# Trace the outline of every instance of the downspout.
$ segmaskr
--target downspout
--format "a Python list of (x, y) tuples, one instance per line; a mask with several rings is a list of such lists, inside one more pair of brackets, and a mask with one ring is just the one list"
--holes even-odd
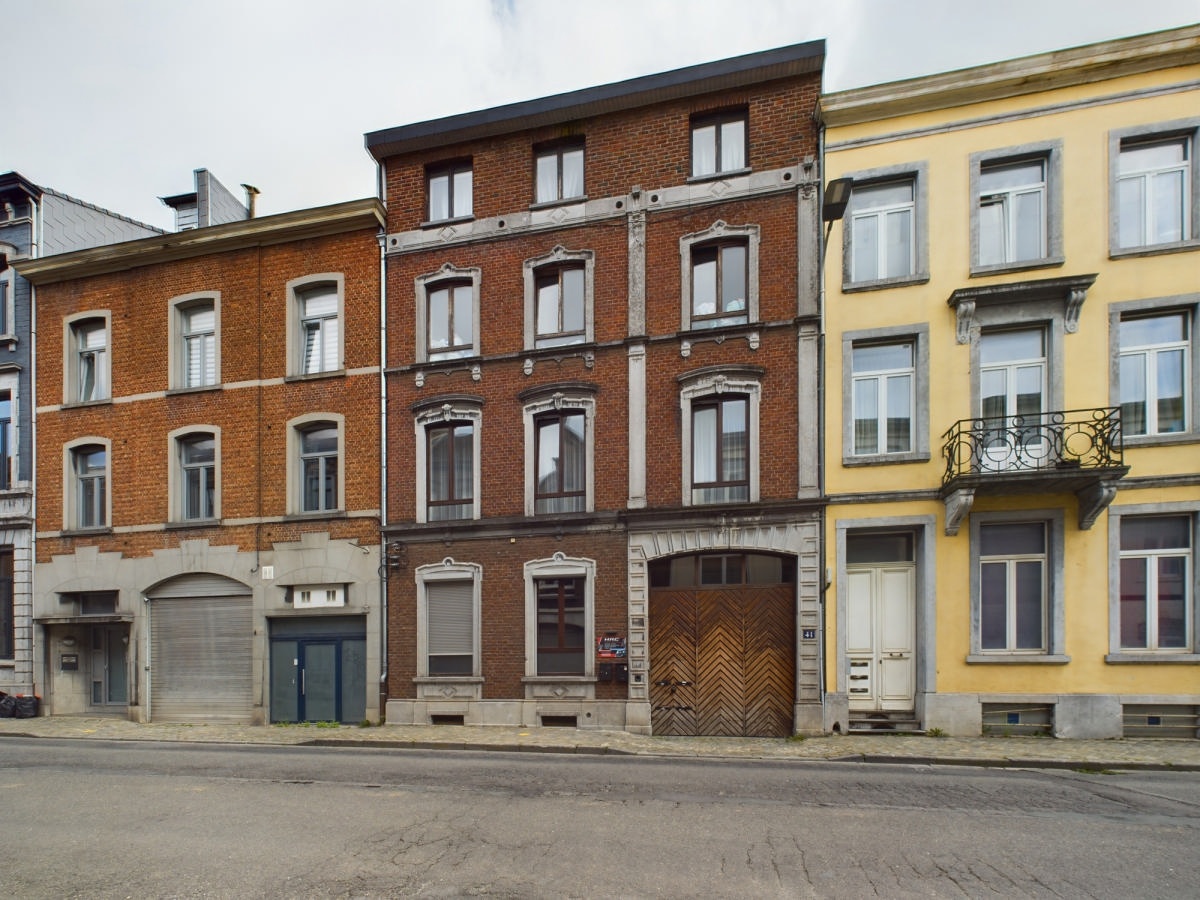
[[(385, 720), (388, 685), (388, 573), (385, 531), (388, 523), (388, 415), (386, 371), (388, 355), (387, 328), (386, 225), (379, 235), (379, 277), (380, 413), (380, 536), (378, 572), (380, 577), (380, 643), (379, 720), (381, 725)], [(386, 221), (386, 190), (384, 165), (381, 161), (377, 166), (377, 197), (384, 204)]]
[[(37, 318), (36, 287), (26, 279), (29, 288), (30, 342), (30, 396), (24, 398), (30, 409), (30, 482), (32, 486), (30, 504), (30, 541), (29, 584), (31, 612), (36, 607), (34, 570), (37, 558), (37, 493), (37, 405), (35, 393), (37, 384)], [(30, 258), (35, 259), (39, 257), (44, 235), (43, 211), (39, 200), (30, 197), (30, 205), (32, 218)], [(31, 640), (30, 676), (31, 680), (31, 693), (37, 695), (35, 649), (39, 643)], [(13, 313), (16, 318), (15, 299), (16, 285), (12, 278), (14, 306)], [(43, 659), (43, 666), (50, 666), (50, 657), (47, 653)], [(36, 628), (30, 615), (30, 638)], [(41, 642), (45, 653), (47, 641)]]
[[(826, 257), (826, 241), (822, 239), (817, 241), (818, 257), (818, 301), (819, 323), (817, 349), (817, 374), (818, 490), (821, 501), (819, 509), (819, 525), (821, 533), (818, 570), (821, 583), (820, 596), (821, 600), (820, 685), (821, 708), (824, 717), (827, 688), (827, 662), (829, 651), (829, 637), (827, 629), (827, 605), (830, 582), (828, 575), (827, 530), (826, 463), (826, 435), (825, 386), (827, 375), (825, 361), (826, 315), (825, 261)], [(817, 183), (819, 210), (818, 232), (823, 231), (824, 222), (825, 142), (825, 130), (818, 106), (813, 116), (817, 131), (818, 144)]]

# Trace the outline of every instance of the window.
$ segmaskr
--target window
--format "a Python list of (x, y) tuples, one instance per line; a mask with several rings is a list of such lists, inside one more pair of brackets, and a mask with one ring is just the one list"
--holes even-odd
[(339, 273), (325, 273), (292, 280), (287, 285), (289, 300), (289, 373), (296, 376), (317, 375), (341, 371), (343, 367), (344, 335), (343, 320), (344, 277)]
[(1043, 651), (1045, 647), (1045, 612), (1047, 545), (1044, 522), (984, 524), (980, 528), (980, 620), (981, 651)]
[(69, 452), (74, 482), (74, 519), (71, 526), (78, 529), (102, 528), (108, 526), (108, 451), (104, 445), (85, 444), (74, 448)]
[[(13, 306), (14, 300), (12, 282), (12, 268), (0, 272), (0, 336), (12, 335), (14, 330), (13, 321)], [(0, 254), (6, 254), (11, 261), (13, 254), (8, 245), (0, 245)]]
[(334, 423), (318, 423), (306, 427), (299, 432), (302, 476), (301, 512), (321, 512), (339, 509), (338, 428)]
[(692, 406), (692, 503), (697, 504), (746, 501), (749, 497), (749, 447), (748, 398), (743, 396), (730, 396), (696, 402)]
[(471, 216), (473, 204), (472, 191), (472, 164), (470, 160), (463, 160), (440, 165), (427, 171), (429, 222), (435, 222)]
[(67, 361), (69, 369), (67, 402), (90, 402), (109, 399), (111, 395), (109, 383), (108, 325), (106, 317), (90, 316), (68, 323), (69, 352)]
[(1168, 434), (1186, 432), (1189, 426), (1188, 420), (1190, 375), (1189, 316), (1185, 310), (1158, 315), (1122, 318), (1119, 325), (1120, 365), (1119, 376), (1121, 416), (1123, 433), (1128, 436)]
[(17, 475), (16, 468), (15, 449), (13, 427), (13, 407), (11, 391), (0, 390), (0, 490), (6, 490), (13, 487)]
[(1047, 513), (1005, 512), (971, 514), (972, 653), (967, 662), (1033, 661), (1058, 663), (1068, 661), (1063, 654), (1064, 613), (1062, 600), (1063, 516), (1061, 509)]
[(869, 455), (893, 453), (907, 453), (912, 450), (915, 373), (914, 366), (914, 346), (910, 343), (856, 345), (852, 350), (854, 428), (854, 455)]
[(852, 256), (852, 282), (863, 282), (905, 277), (915, 272), (914, 222), (915, 212), (914, 182), (910, 178), (900, 181), (854, 187), (850, 208), (850, 227), (853, 231)]
[(972, 220), (972, 272), (980, 272), (1062, 263), (1061, 210), (1061, 143), (1052, 143), (1012, 148), (999, 154), (973, 154), (971, 158), (971, 185), (976, 204)]
[(215, 519), (217, 515), (216, 508), (216, 436), (211, 433), (194, 433), (175, 438), (179, 469), (179, 494), (177, 512), (178, 518), (185, 521)]
[(702, 177), (742, 170), (748, 167), (747, 158), (748, 154), (747, 115), (745, 109), (693, 120), (691, 133), (692, 155), (692, 177)]
[(587, 458), (586, 417), (582, 410), (556, 410), (535, 417), (536, 464), (535, 512), (539, 514), (585, 511), (587, 503)]
[(522, 393), (519, 398), (525, 403), (524, 412), (526, 447), (526, 515), (578, 512), (591, 512), (594, 508), (594, 455), (595, 386), (585, 383), (567, 383), (541, 386)]
[(1192, 249), (1200, 244), (1200, 199), (1196, 187), (1200, 174), (1200, 162), (1196, 157), (1196, 142), (1200, 129), (1200, 118), (1115, 130), (1109, 133), (1110, 199), (1110, 253), (1115, 255)]
[(595, 561), (588, 559), (567, 557), (560, 552), (551, 558), (528, 562), (525, 566), (526, 606), (526, 677), (557, 678), (591, 677), (594, 673), (594, 621)]
[(475, 443), (473, 422), (450, 421), (426, 426), (428, 484), (427, 491), (428, 505), (426, 521), (436, 521), (473, 518), (474, 504)]
[(742, 240), (697, 246), (692, 248), (692, 327), (715, 327), (747, 323), (747, 245)]
[(537, 150), (535, 159), (536, 203), (550, 203), (562, 200), (582, 198), (584, 194), (584, 149), (582, 145), (574, 143)]
[(172, 310), (176, 338), (173, 380), (173, 386), (185, 389), (214, 386), (218, 380), (217, 312), (215, 299), (211, 297), (192, 298), (191, 296), (173, 301)]
[(462, 395), (440, 395), (423, 400), (415, 409), (416, 475), (416, 505), (418, 522), (424, 522), (477, 519), (481, 513), (478, 486), (480, 482), (480, 435), (482, 398)]
[(1192, 521), (1189, 515), (1151, 516), (1130, 516), (1120, 517), (1120, 558), (1119, 645), (1122, 650), (1163, 651), (1187, 651), (1191, 650), (1192, 620)]
[(14, 548), (10, 545), (0, 546), (0, 659), (13, 659), (15, 655), (15, 607), (14, 584)]
[(757, 225), (731, 226), (722, 221), (718, 221), (707, 230), (681, 236), (682, 330), (742, 325), (758, 321), (758, 253), (760, 229)]
[(683, 505), (758, 501), (758, 424), (761, 369), (755, 367), (725, 366), (706, 368), (684, 378), (681, 395), (682, 421), (686, 423), (683, 433)]
[(418, 362), (432, 362), (457, 359), (477, 355), (480, 351), (477, 341), (480, 322), (479, 298), (481, 270), (477, 268), (459, 269), (448, 263), (435, 272), (419, 276), (415, 280), (417, 305), (416, 336)]
[(440, 283), (428, 291), (428, 318), (427, 327), (429, 359), (446, 359), (472, 355), (474, 351), (473, 320), (473, 289), (469, 282), (450, 281)]
[(930, 456), (929, 440), (928, 325), (923, 324), (847, 332), (842, 335), (843, 371), (843, 464), (848, 466), (929, 460)]
[(480, 673), (480, 587), (482, 572), (480, 565), (457, 563), (450, 557), (439, 563), (417, 567), (416, 574), (418, 593), (417, 620), (418, 644), (418, 678), (477, 678)]
[(550, 253), (524, 261), (525, 313), (525, 349), (551, 348), (593, 341), (593, 290), (594, 254), (591, 250), (571, 251), (557, 245)]

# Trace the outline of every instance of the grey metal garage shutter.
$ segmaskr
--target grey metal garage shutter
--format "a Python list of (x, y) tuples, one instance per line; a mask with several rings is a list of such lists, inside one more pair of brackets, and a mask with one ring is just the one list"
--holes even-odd
[(247, 723), (251, 721), (253, 699), (252, 656), (252, 604), (250, 596), (220, 597), (162, 597), (151, 601), (151, 718), (155, 721), (201, 721)]

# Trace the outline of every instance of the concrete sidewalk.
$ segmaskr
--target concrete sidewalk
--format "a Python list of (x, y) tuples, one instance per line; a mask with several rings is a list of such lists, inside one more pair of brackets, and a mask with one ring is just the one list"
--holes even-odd
[(549, 727), (518, 728), (499, 726), (416, 726), (280, 725), (258, 726), (214, 724), (139, 724), (118, 718), (56, 716), (27, 719), (0, 718), (0, 736), (106, 740), (313, 746), (357, 746), (399, 749), (446, 749), (630, 755), (663, 757), (900, 762), (932, 764), (1086, 769), (1153, 769), (1200, 772), (1200, 740), (1138, 739), (1102, 740), (1064, 740), (1024, 737), (951, 738), (914, 735), (859, 735), (780, 739), (767, 738), (651, 737), (613, 731)]

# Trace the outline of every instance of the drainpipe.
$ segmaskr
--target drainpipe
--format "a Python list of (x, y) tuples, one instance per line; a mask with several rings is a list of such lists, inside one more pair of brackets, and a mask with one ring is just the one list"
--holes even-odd
[[(380, 256), (379, 263), (380, 292), (379, 297), (380, 391), (380, 500), (379, 563), (378, 570), (380, 577), (380, 645), (379, 716), (381, 724), (385, 719), (388, 678), (388, 575), (385, 530), (388, 523), (388, 415), (386, 369), (388, 356), (387, 327), (387, 293), (386, 240), (386, 225), (379, 237)], [(377, 196), (386, 207), (386, 187), (384, 166), (381, 161), (377, 166)]]
[[(37, 405), (35, 393), (37, 382), (37, 318), (36, 287), (28, 282), (30, 314), (30, 365), (29, 396), (23, 399), (30, 409), (30, 483), (36, 486), (37, 470)], [(31, 491), (30, 510), (30, 557), (28, 570), (31, 614), (36, 604), (34, 570), (36, 566), (37, 522), (37, 489)], [(30, 257), (35, 259), (39, 257), (44, 235), (43, 214), (39, 198), (30, 197), (30, 207), (32, 220)], [(31, 640), (30, 678), (32, 694), (36, 695), (36, 641)], [(44, 652), (47, 641), (43, 639), (43, 666), (50, 666), (50, 656)], [(33, 638), (35, 627), (30, 615), (30, 637)], [(13, 281), (14, 301), (16, 288), (15, 277)], [(17, 449), (19, 454), (19, 437)], [(16, 313), (14, 304), (14, 319)]]
[[(820, 695), (823, 721), (825, 716), (827, 665), (829, 638), (827, 628), (827, 611), (828, 591), (831, 581), (828, 576), (827, 530), (826, 463), (826, 397), (825, 384), (827, 376), (825, 361), (826, 323), (826, 298), (825, 279), (826, 241), (821, 239), (818, 243), (818, 302), (819, 322), (817, 360), (817, 381), (818, 491), (822, 501), (819, 508), (819, 525), (821, 532), (818, 570), (821, 581), (821, 636), (819, 660), (820, 672)], [(818, 198), (823, 214), (825, 171), (825, 127), (818, 113), (813, 116), (818, 138), (817, 181)], [(823, 228), (825, 216), (821, 215), (818, 229)]]

